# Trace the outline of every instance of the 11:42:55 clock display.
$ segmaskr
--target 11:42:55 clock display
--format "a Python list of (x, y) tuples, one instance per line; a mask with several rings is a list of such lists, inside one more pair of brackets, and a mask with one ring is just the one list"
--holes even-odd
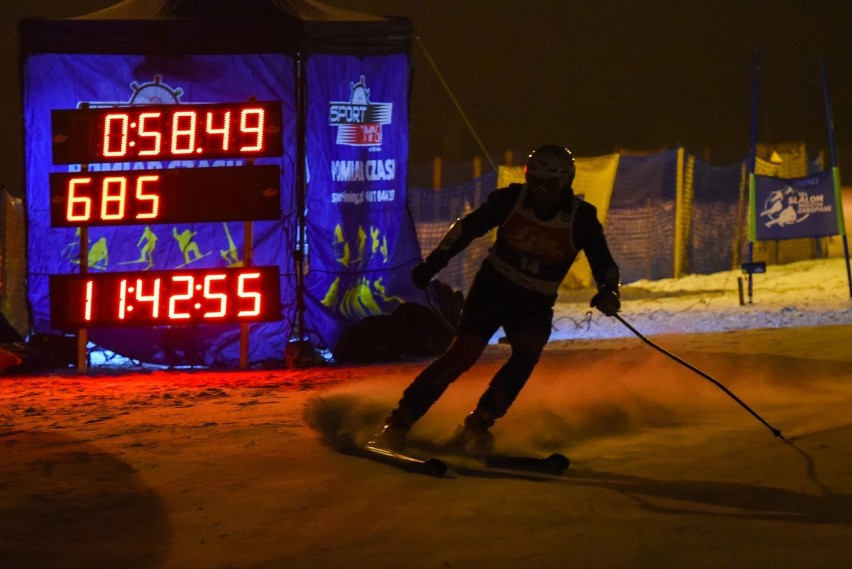
[(50, 275), (51, 326), (61, 330), (115, 326), (144, 325), (179, 325), (209, 323), (234, 323), (281, 320), (278, 266), (259, 266), (241, 268)]

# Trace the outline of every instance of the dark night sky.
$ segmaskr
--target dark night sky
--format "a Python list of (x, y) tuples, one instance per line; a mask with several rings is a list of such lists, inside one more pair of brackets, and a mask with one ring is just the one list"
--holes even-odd
[[(581, 157), (620, 149), (661, 149), (679, 144), (719, 165), (745, 158), (750, 146), (753, 62), (755, 48), (761, 53), (761, 76), (759, 137), (764, 143), (804, 140), (814, 149), (828, 148), (818, 57), (823, 54), (827, 63), (841, 165), (852, 147), (852, 3), (839, 0), (750, 0), (574, 2), (559, 0), (327, 0), (328, 4), (360, 11), (408, 16), (492, 157), (498, 161), (506, 149), (525, 152), (548, 141), (563, 143)], [(114, 0), (1, 0), (0, 5), (0, 59), (7, 82), (1, 93), (3, 146), (0, 156), (0, 181), (16, 193), (21, 184), (21, 157), (17, 21), (24, 16), (62, 17), (83, 14), (118, 2)], [(479, 153), (479, 147), (415, 41), (412, 105), (411, 160), (418, 163), (440, 154), (448, 160), (466, 159)]]

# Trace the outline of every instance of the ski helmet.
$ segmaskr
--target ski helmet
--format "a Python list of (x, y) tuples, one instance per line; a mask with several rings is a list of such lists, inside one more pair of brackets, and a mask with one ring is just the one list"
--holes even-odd
[(571, 185), (576, 173), (573, 155), (568, 149), (557, 145), (547, 145), (539, 148), (530, 154), (525, 167), (525, 172), (527, 183), (532, 185), (534, 181), (540, 183), (546, 180), (555, 179), (560, 189)]

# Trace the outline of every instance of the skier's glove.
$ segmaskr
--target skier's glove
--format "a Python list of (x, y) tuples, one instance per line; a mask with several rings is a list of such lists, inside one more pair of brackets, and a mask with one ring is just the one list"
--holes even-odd
[(411, 271), (411, 277), (412, 281), (416, 287), (422, 290), (426, 288), (434, 276), (447, 264), (449, 257), (444, 251), (436, 250), (427, 257), (426, 261), (414, 266)]
[(590, 306), (596, 308), (607, 316), (613, 316), (619, 312), (621, 306), (618, 291), (604, 285), (599, 290), (591, 299)]
[(413, 267), (411, 271), (411, 278), (414, 285), (419, 289), (425, 289), (433, 277), (436, 273), (431, 268), (428, 263), (424, 262)]

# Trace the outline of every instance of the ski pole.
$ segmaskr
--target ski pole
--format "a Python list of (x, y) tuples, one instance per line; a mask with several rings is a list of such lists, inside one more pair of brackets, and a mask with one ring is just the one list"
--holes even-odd
[(432, 310), (437, 314), (442, 322), (449, 331), (454, 335), (455, 335), (457, 331), (455, 327), (448, 319), (436, 306), (433, 302), (427, 285), (424, 291), (427, 302)]
[(616, 313), (612, 315), (634, 334), (645, 343), (660, 352), (706, 379), (718, 387), (747, 411), (771, 431), (774, 436), (786, 441), (782, 435), (780, 430), (775, 428), (771, 425), (731, 391), (721, 383), (706, 373), (673, 354), (651, 341), (632, 326)]

